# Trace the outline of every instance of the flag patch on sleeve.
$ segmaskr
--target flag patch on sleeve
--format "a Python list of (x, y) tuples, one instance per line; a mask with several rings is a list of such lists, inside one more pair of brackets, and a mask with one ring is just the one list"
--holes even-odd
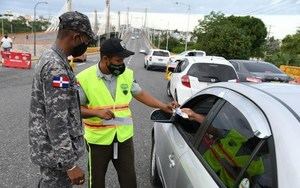
[(64, 75), (62, 76), (54, 76), (53, 79), (52, 83), (52, 87), (57, 88), (68, 88), (70, 85), (70, 80), (68, 76)]

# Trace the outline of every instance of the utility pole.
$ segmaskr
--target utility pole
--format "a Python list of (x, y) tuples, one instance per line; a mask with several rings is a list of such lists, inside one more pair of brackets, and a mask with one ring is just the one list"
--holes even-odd
[(148, 27), (147, 26), (147, 15), (148, 9), (146, 7), (145, 12), (144, 24), (144, 28)]
[(4, 20), (1, 14), (2, 19), (1, 17), (2, 23), (2, 36), (4, 36)]
[(72, 0), (67, 0), (67, 12), (73, 11), (72, 10)]
[(121, 24), (120, 19), (121, 15), (120, 17), (120, 11), (118, 11), (118, 29), (117, 29), (119, 33), (120, 31), (121, 25), (120, 27)]
[(107, 15), (106, 26), (106, 30), (105, 28), (106, 35), (106, 39), (109, 39), (110, 37), (110, 0), (106, 0), (106, 5), (107, 13), (106, 17)]
[(36, 9), (39, 4), (48, 4), (48, 2), (44, 1), (40, 1), (36, 3), (34, 7), (34, 15), (33, 22), (33, 26), (32, 30), (33, 28), (34, 40), (34, 56), (36, 56), (36, 30), (35, 26), (36, 16)]
[(169, 40), (169, 30), (167, 30), (167, 34), (166, 39), (167, 40), (166, 43), (166, 50), (168, 50)]
[(191, 11), (190, 5), (188, 5), (188, 17), (187, 28), (186, 32), (185, 47), (185, 51), (187, 51), (188, 38), (189, 30), (190, 15)]
[(129, 28), (129, 7), (127, 7), (127, 28)]
[(93, 27), (94, 33), (98, 33), (99, 28), (98, 27), (98, 19), (97, 10), (95, 10), (94, 13), (95, 13), (94, 22), (94, 29)]
[(169, 42), (169, 21), (168, 23), (168, 27), (166, 37), (166, 41), (167, 39), (166, 44), (166, 50), (168, 50)]
[(190, 16), (191, 12), (191, 8), (190, 4), (188, 4), (180, 2), (175, 2), (176, 5), (182, 5), (187, 7), (188, 8), (187, 11), (188, 15), (186, 16), (188, 16), (187, 23), (187, 27), (185, 35), (185, 51), (187, 51), (188, 36), (189, 30), (188, 32), (189, 28)]
[(158, 49), (160, 49), (160, 42), (161, 32), (159, 32), (158, 39)]

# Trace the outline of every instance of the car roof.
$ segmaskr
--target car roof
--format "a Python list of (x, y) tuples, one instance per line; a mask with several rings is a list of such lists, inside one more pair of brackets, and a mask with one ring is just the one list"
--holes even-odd
[(204, 52), (205, 54), (205, 51), (201, 50), (189, 50), (181, 52), (182, 53), (196, 52)]
[(159, 49), (150, 49), (150, 51), (161, 51), (171, 53), (167, 50)]
[(268, 84), (257, 84), (251, 85), (254, 87), (265, 92), (266, 92), (279, 100), (294, 111), (299, 117), (300, 115), (300, 85), (286, 84), (270, 83)]
[(260, 63), (269, 64), (273, 65), (273, 64), (268, 62), (256, 60), (248, 60), (234, 59), (230, 59), (229, 62), (234, 62), (242, 64), (243, 63)]
[(300, 161), (299, 163), (300, 150), (296, 149), (300, 143), (300, 107), (299, 100), (300, 86), (290, 84), (276, 83), (247, 84), (237, 83), (229, 83), (225, 82), (210, 85), (207, 89), (214, 88), (222, 88), (221, 91), (231, 90), (244, 96), (253, 102), (262, 110), (271, 126), (272, 137), (274, 141), (276, 158), (276, 163), (278, 180), (278, 187), (300, 187), (300, 176)]
[(233, 66), (229, 61), (222, 57), (216, 56), (193, 56), (189, 57), (185, 57), (185, 59), (187, 59), (190, 63), (194, 64), (195, 63), (210, 63), (224, 65), (229, 65), (227, 66), (233, 67)]

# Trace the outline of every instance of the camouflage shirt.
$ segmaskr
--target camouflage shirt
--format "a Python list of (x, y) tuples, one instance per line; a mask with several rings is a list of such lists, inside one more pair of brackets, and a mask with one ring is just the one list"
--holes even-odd
[(80, 112), (79, 100), (76, 81), (73, 71), (67, 62), (67, 58), (59, 48), (55, 44), (52, 48), (44, 52), (36, 65), (33, 80), (30, 111), (29, 130), (29, 135), (30, 153), (32, 162), (40, 166), (64, 170), (71, 168), (84, 152), (84, 148), (83, 129), (81, 121)]

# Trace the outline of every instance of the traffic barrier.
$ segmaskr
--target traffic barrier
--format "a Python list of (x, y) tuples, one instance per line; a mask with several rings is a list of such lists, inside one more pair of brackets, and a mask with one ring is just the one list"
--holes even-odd
[(281, 65), (280, 68), (281, 70), (290, 76), (296, 79), (299, 79), (300, 77), (300, 67), (292, 66)]
[(87, 54), (91, 53), (95, 53), (100, 52), (100, 48), (98, 47), (88, 47), (86, 53), (89, 53)]
[(31, 67), (32, 62), (31, 59), (31, 55), (30, 53), (16, 52), (7, 52), (1, 51), (1, 53), (3, 61), (3, 66), (6, 67), (13, 68), (30, 69)]

